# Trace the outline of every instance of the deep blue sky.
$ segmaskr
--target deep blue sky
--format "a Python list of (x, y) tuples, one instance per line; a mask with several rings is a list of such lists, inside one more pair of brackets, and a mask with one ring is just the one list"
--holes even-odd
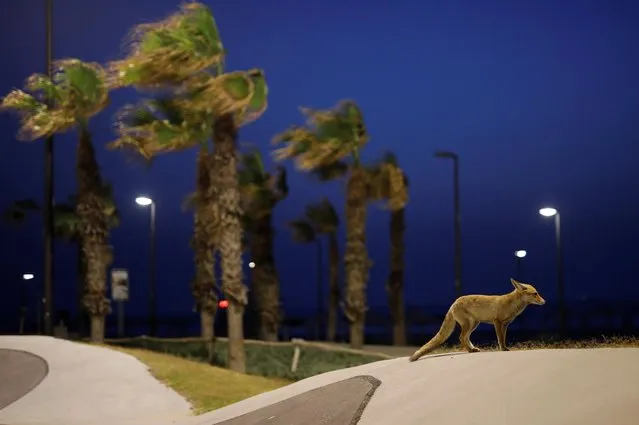
[[(301, 120), (298, 106), (329, 107), (344, 97), (356, 100), (362, 106), (372, 138), (364, 157), (373, 159), (390, 149), (397, 154), (411, 181), (411, 202), (407, 209), (406, 294), (411, 304), (446, 304), (453, 298), (452, 164), (431, 158), (434, 149), (454, 150), (461, 156), (461, 170), (465, 293), (497, 293), (510, 290), (508, 279), (514, 271), (514, 249), (527, 248), (526, 276), (550, 301), (555, 298), (554, 234), (551, 222), (537, 215), (538, 208), (547, 204), (561, 209), (564, 229), (567, 298), (572, 301), (595, 297), (637, 300), (639, 218), (639, 56), (639, 4), (631, 0), (558, 0), (551, 2), (453, 0), (443, 1), (304, 1), (210, 0), (228, 51), (228, 69), (264, 68), (270, 89), (270, 105), (263, 118), (241, 130), (241, 141), (253, 143), (268, 153), (272, 135)], [(103, 148), (111, 138), (110, 123), (115, 110), (135, 98), (131, 90), (114, 93), (112, 106), (91, 123), (104, 177), (113, 183), (123, 225), (112, 233), (116, 266), (130, 269), (133, 309), (145, 312), (148, 240), (148, 212), (133, 203), (136, 194), (150, 194), (158, 203), (159, 313), (188, 313), (193, 306), (188, 284), (194, 272), (189, 244), (192, 216), (181, 211), (182, 198), (194, 188), (194, 152), (163, 156), (150, 170), (127, 162), (123, 154)], [(117, 58), (123, 37), (132, 24), (163, 17), (179, 4), (168, 0), (55, 0), (54, 56), (104, 62)], [(328, 196), (343, 213), (344, 189), (340, 184), (319, 185), (287, 164), (290, 174), (290, 196), (276, 209), (276, 255), (285, 307), (289, 314), (314, 307), (315, 250), (294, 245), (283, 223), (298, 216), (306, 204)], [(4, 95), (33, 72), (44, 71), (44, 1), (3, 0), (0, 6), (0, 93)], [(19, 198), (42, 196), (42, 142), (22, 143), (14, 140), (18, 120), (6, 114), (0, 115), (1, 207)], [(41, 221), (34, 217), (26, 227), (16, 230), (1, 226), (4, 295), (27, 270), (42, 276)], [(388, 214), (371, 205), (368, 232), (370, 255), (375, 263), (369, 285), (369, 303), (374, 306), (385, 306), (384, 284), (388, 270)], [(74, 191), (75, 134), (56, 137), (56, 199), (62, 201)], [(64, 242), (56, 243), (56, 304), (64, 306), (64, 292), (74, 293), (75, 251)], [(16, 305), (13, 297), (0, 296), (0, 310)]]

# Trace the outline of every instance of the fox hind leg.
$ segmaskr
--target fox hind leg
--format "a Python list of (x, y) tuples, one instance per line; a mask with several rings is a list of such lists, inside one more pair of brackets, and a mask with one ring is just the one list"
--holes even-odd
[(499, 349), (502, 351), (509, 351), (509, 350), (506, 345), (506, 335), (508, 324), (509, 323), (500, 322), (498, 321), (494, 323), (494, 324), (498, 341)]
[(470, 340), (470, 336), (474, 330), (479, 326), (479, 322), (475, 321), (471, 319), (466, 319), (460, 322), (461, 330), (460, 338), (460, 342), (463, 348), (470, 353), (477, 352), (481, 351), (476, 347), (474, 346)]

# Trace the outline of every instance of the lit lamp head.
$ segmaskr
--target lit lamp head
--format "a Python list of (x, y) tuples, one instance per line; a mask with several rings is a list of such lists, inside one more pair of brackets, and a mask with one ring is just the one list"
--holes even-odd
[(152, 204), (153, 202), (153, 200), (151, 198), (143, 196), (142, 196), (135, 198), (135, 201), (138, 205), (143, 206), (148, 206)]
[(252, 261), (248, 263), (249, 268), (253, 269), (254, 267), (255, 269), (255, 262)]
[(518, 250), (514, 252), (516, 257), (521, 259), (527, 256), (527, 251), (525, 250)]
[(22, 279), (25, 280), (30, 280), (34, 279), (34, 275), (30, 273), (26, 273), (22, 275)]
[(552, 217), (556, 215), (558, 211), (554, 208), (550, 207), (544, 207), (546, 208), (542, 208), (539, 210), (539, 214), (545, 217)]

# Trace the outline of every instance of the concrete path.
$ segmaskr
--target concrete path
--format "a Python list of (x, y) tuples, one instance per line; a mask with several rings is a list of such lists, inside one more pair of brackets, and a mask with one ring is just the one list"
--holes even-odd
[[(222, 424), (226, 420), (282, 401), (310, 390), (357, 375), (370, 375), (380, 380), (381, 384), (364, 410), (358, 425), (422, 425), (426, 424), (449, 425), (541, 425), (636, 425), (639, 414), (639, 348), (602, 348), (598, 349), (534, 350), (524, 351), (440, 354), (427, 357), (411, 364), (406, 358), (386, 360), (315, 376), (280, 389), (266, 393), (188, 420), (183, 425), (205, 425)], [(312, 422), (304, 425), (318, 425), (323, 422)]]
[(391, 359), (319, 375), (199, 416), (189, 416), (187, 402), (154, 380), (137, 360), (127, 355), (107, 349), (46, 338), (0, 337), (0, 348), (22, 349), (44, 357), (50, 365), (50, 373), (32, 392), (0, 411), (0, 424), (25, 425), (263, 425), (281, 424), (294, 425), (391, 425), (511, 425), (636, 425), (639, 414), (639, 348), (607, 348), (440, 354), (426, 357), (412, 364), (405, 358)]
[(0, 349), (0, 410), (6, 407), (27, 394), (37, 386), (45, 378), (48, 373), (48, 365), (46, 361), (40, 357), (24, 351), (4, 349)]
[[(191, 405), (179, 395), (153, 378), (145, 365), (132, 356), (105, 348), (46, 337), (22, 336), (0, 336), (0, 349), (23, 350), (44, 358), (49, 365), (49, 373), (35, 388), (23, 397), (0, 410), (0, 424), (11, 425), (33, 425), (37, 424), (60, 425), (82, 425), (101, 424), (118, 425), (139, 424), (142, 418), (150, 425), (158, 421), (171, 421), (187, 418), (191, 413)], [(0, 385), (12, 387), (14, 383), (0, 380)]]
[(274, 425), (308, 424), (337, 425), (353, 425), (357, 424), (366, 406), (381, 382), (370, 376), (358, 376), (333, 383), (292, 397), (282, 401), (225, 421), (219, 425), (259, 425), (263, 424)]

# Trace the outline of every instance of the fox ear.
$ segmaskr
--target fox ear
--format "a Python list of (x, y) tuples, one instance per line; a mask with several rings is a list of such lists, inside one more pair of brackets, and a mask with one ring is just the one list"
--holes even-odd
[(523, 289), (523, 288), (520, 283), (521, 282), (516, 281), (515, 279), (511, 278), (510, 280), (513, 286), (517, 289)]

